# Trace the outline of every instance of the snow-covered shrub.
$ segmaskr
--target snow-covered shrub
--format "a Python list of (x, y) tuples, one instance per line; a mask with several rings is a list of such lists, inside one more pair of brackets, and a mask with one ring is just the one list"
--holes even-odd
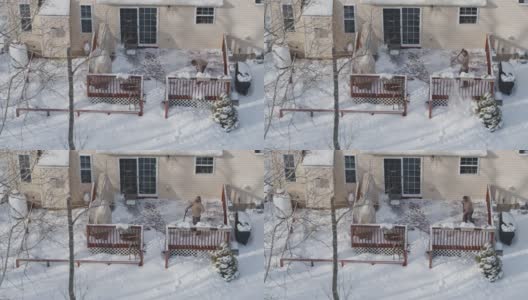
[(213, 113), (212, 117), (215, 122), (220, 124), (220, 125), (227, 133), (237, 128), (239, 124), (238, 119), (238, 113), (231, 100), (227, 94), (222, 93), (219, 100), (213, 103), (212, 112)]
[(488, 242), (479, 253), (476, 257), (477, 262), (481, 271), (485, 278), (491, 282), (495, 281), (503, 276), (502, 267), (502, 263), (500, 259), (496, 253), (494, 247)]
[(235, 279), (239, 276), (238, 267), (238, 263), (236, 258), (227, 243), (222, 243), (219, 249), (214, 252), (211, 256), (213, 267), (220, 275), (225, 281), (229, 282)]
[(489, 93), (486, 93), (479, 101), (474, 102), (474, 111), (478, 116), (481, 120), (485, 127), (492, 132), (502, 127), (502, 114), (501, 110), (493, 96)]

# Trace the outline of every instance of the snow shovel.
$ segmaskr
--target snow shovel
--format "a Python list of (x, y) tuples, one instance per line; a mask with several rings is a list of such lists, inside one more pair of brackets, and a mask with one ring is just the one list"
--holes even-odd
[(183, 222), (185, 221), (186, 216), (188, 212), (191, 207), (192, 206), (190, 206), (186, 208), (184, 215)]

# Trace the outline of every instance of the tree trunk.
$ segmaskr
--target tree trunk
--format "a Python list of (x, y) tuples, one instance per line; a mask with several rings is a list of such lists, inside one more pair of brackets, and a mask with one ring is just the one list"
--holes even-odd
[(333, 136), (333, 140), (334, 150), (340, 150), (339, 139), (339, 87), (338, 78), (339, 74), (337, 66), (337, 60), (335, 50), (335, 48), (332, 48), (332, 54), (333, 76), (333, 83), (334, 87), (333, 91), (334, 99), (334, 119)]
[(69, 89), (69, 119), (68, 136), (69, 150), (75, 150), (74, 137), (74, 89), (73, 76), (74, 76), (72, 64), (71, 50), (69, 47), (67, 50), (67, 66)]
[(75, 294), (74, 287), (74, 271), (75, 273), (74, 264), (74, 242), (73, 225), (72, 208), (71, 197), (67, 197), (67, 212), (68, 224), (69, 246), (69, 284), (68, 288), (70, 300), (76, 300)]
[(334, 300), (339, 300), (338, 287), (337, 289), (338, 271), (338, 251), (337, 228), (337, 223), (335, 203), (335, 198), (333, 195), (330, 202), (331, 206), (332, 238), (332, 248), (333, 252), (332, 257), (332, 292)]

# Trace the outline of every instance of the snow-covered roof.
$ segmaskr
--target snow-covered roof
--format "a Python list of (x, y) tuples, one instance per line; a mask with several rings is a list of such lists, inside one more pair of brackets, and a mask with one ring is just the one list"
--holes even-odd
[(38, 13), (39, 16), (69, 16), (70, 14), (70, 0), (46, 0), (40, 9)]
[(487, 0), (360, 0), (360, 3), (364, 4), (379, 5), (397, 5), (395, 6), (404, 5), (430, 6), (448, 6), (471, 7), (485, 7), (487, 4)]
[(189, 6), (212, 7), (222, 7), (224, 3), (224, 0), (96, 0), (98, 4), (117, 5), (137, 5), (168, 6)]
[(68, 167), (69, 165), (69, 150), (47, 150), (49, 151), (44, 151), (44, 152), (38, 161), (37, 166), (44, 167)]
[(303, 160), (303, 166), (329, 167), (333, 167), (334, 163), (334, 152), (331, 150), (311, 150), (309, 151), (308, 151)]
[(332, 16), (333, 14), (333, 1), (329, 0), (309, 0), (308, 3), (303, 11), (303, 15), (308, 16)]
[(187, 151), (176, 151), (158, 150), (154, 150), (132, 151), (134, 150), (126, 151), (107, 151), (101, 150), (96, 153), (117, 156), (121, 155), (126, 156), (135, 155), (146, 156), (150, 155), (151, 156), (163, 156), (167, 155), (172, 156), (204, 156), (221, 157), (223, 154), (223, 150), (209, 150)]
[(408, 156), (454, 156), (461, 157), (459, 156), (472, 157), (487, 157), (487, 150), (468, 150), (450, 151), (446, 151), (438, 150), (440, 151), (430, 150), (416, 150), (394, 151), (370, 151), (360, 151), (365, 154), (369, 154), (379, 156), (403, 156), (401, 155)]

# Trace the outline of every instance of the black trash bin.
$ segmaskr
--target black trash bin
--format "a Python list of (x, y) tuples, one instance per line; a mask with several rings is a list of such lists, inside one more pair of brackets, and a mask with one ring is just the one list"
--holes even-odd
[[(235, 238), (238, 243), (245, 245), (248, 243), (251, 233), (251, 227), (249, 223), (247, 222), (240, 222), (238, 218), (238, 213), (236, 213), (235, 216)], [(239, 226), (248, 228), (248, 230), (239, 230)]]
[(512, 93), (515, 82), (510, 80), (504, 80), (507, 78), (514, 78), (514, 75), (511, 73), (507, 73), (503, 71), (502, 61), (499, 64), (499, 91), (504, 94), (509, 95)]
[(237, 62), (236, 64), (236, 68), (235, 73), (236, 73), (235, 80), (235, 88), (238, 93), (245, 96), (249, 93), (249, 89), (251, 85), (252, 76), (251, 76), (249, 68), (245, 63), (241, 64)]
[(512, 215), (508, 213), (504, 216), (508, 216), (504, 219), (503, 217), (503, 213), (501, 212), (499, 216), (499, 224), (500, 222), (499, 231), (499, 238), (502, 243), (506, 245), (511, 245), (515, 235), (515, 229), (516, 231), (515, 223)]

